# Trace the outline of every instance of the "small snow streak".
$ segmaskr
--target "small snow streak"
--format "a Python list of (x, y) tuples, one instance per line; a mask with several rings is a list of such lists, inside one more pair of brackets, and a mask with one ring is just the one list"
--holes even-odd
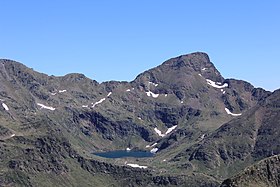
[(227, 113), (228, 114), (234, 116), (241, 116), (242, 114), (243, 113), (235, 114), (231, 112), (230, 111), (228, 108), (225, 108), (225, 110)]
[(129, 166), (134, 167), (132, 168), (137, 168), (146, 169), (148, 167), (146, 166), (141, 166), (137, 164), (126, 164)]
[(205, 138), (205, 134), (202, 134), (200, 137), (201, 141), (202, 140)]
[(159, 143), (155, 143), (151, 145), (146, 145), (146, 148), (153, 147), (157, 145)]
[(55, 108), (43, 105), (44, 104), (37, 103), (38, 106), (42, 106), (40, 107), (46, 109), (53, 111), (55, 110)]
[(147, 94), (147, 96), (151, 97), (156, 98), (160, 95), (158, 94), (156, 94), (150, 91), (149, 91), (145, 93)]
[(159, 136), (164, 137), (165, 135), (166, 134), (162, 134), (162, 132), (156, 128), (154, 128), (155, 131)]
[(9, 111), (9, 110), (8, 106), (4, 103), (2, 103), (3, 108), (7, 111)]
[(155, 86), (156, 88), (158, 85), (158, 84), (151, 82), (148, 83), (151, 84)]
[(63, 93), (67, 91), (68, 90), (59, 90), (59, 93)]
[(126, 92), (130, 92), (132, 90), (128, 89), (127, 88)]
[(109, 92), (107, 96), (108, 97), (113, 93), (111, 92)]
[(221, 90), (221, 91), (224, 95), (226, 92), (226, 91), (222, 89)]
[(158, 148), (153, 148), (150, 152), (154, 154), (158, 151)]
[(169, 127), (165, 134), (162, 134), (162, 133), (159, 129), (155, 128), (154, 129), (157, 134), (162, 137), (166, 136), (167, 135), (173, 131), (173, 130), (177, 128), (177, 125), (174, 126), (170, 128)]
[(175, 129), (176, 129), (177, 125), (174, 126), (170, 128), (168, 128), (168, 129), (165, 134), (166, 134), (166, 135), (170, 133)]
[(153, 147), (157, 145), (159, 143), (154, 143), (154, 144), (150, 146)]
[(106, 98), (103, 98), (97, 102), (93, 104), (92, 108), (93, 108), (97, 105), (102, 103), (102, 102), (106, 100)]
[(216, 85), (218, 84), (213, 81), (209, 79), (206, 79), (207, 83), (208, 84), (213, 87), (221, 89), (221, 88), (225, 88), (229, 86), (227, 85), (229, 84), (225, 83), (222, 85)]

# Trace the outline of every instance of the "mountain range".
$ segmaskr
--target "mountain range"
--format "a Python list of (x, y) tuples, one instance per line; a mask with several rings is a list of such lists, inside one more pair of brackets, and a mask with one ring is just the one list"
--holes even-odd
[[(280, 89), (272, 92), (257, 88), (245, 81), (233, 79), (225, 79), (215, 67), (206, 53), (196, 52), (167, 60), (160, 65), (142, 73), (130, 82), (111, 81), (99, 83), (81, 74), (74, 73), (59, 77), (46, 75), (35, 71), (18, 62), (5, 59), (0, 60), (0, 125), (0, 186), (206, 186), (279, 186), (280, 127)], [(119, 158), (113, 159), (96, 156), (94, 152), (105, 152), (114, 150), (135, 151), (145, 151), (153, 153), (153, 157), (143, 158)]]

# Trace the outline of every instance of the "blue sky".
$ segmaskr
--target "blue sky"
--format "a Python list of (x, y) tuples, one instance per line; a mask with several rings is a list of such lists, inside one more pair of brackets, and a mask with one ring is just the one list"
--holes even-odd
[(98, 1), (90, 0), (50, 0), (46, 1), (30, 0), (1, 0), (0, 22), (1, 26), (0, 37), (0, 58), (7, 58), (16, 60), (38, 71), (52, 75), (64, 75), (71, 72), (79, 72), (100, 82), (110, 80), (132, 80), (143, 71), (161, 64), (164, 60), (183, 54), (199, 51), (208, 53), (212, 61), (225, 78), (234, 78), (241, 79), (251, 82), (254, 86), (272, 90), (280, 88), (280, 78), (279, 74), (280, 64), (279, 60), (280, 52), (280, 24), (279, 19), (280, 1), (248, 0), (244, 1), (204, 0), (186, 1), (180, 0), (169, 1), (165, 0), (159, 1), (143, 0), (139, 1), (123, 0), (119, 1), (107, 0)]

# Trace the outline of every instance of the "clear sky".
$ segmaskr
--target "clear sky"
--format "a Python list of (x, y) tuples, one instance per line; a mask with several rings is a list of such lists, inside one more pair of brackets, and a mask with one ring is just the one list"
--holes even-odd
[(202, 51), (208, 53), (212, 61), (225, 78), (233, 78), (242, 79), (250, 82), (257, 87), (262, 87), (268, 90), (274, 90), (280, 87), (280, 63), (279, 59), (280, 53), (280, 0), (236, 0), (232, 1), (218, 0), (162, 0), (158, 1), (146, 0), (133, 1), (129, 0), (24, 0), (0, 0), (0, 58), (9, 58), (20, 62), (38, 71), (52, 75), (64, 75), (71, 72), (79, 72), (100, 82), (110, 80), (122, 80), (131, 81), (140, 73), (155, 66), (172, 57), (198, 51)]

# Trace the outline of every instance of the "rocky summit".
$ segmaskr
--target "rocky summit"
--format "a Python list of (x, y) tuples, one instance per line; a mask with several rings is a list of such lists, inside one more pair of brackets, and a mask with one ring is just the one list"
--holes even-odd
[[(10, 60), (0, 59), (0, 186), (192, 186), (279, 186), (279, 181), (280, 127), (280, 90), (270, 92), (260, 88), (256, 88), (246, 81), (224, 78), (216, 68), (205, 53), (197, 52), (170, 59), (158, 66), (142, 73), (130, 82), (111, 81), (99, 83), (81, 74), (69, 74), (61, 77), (51, 76), (37, 72), (20, 63)], [(153, 153), (150, 157), (134, 157), (104, 158), (92, 153), (117, 151), (131, 152), (142, 151)]]

